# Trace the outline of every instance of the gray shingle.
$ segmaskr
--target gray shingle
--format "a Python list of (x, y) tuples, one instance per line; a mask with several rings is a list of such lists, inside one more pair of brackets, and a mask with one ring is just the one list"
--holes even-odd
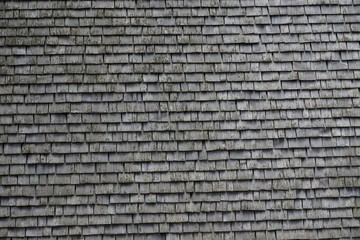
[(357, 138), (358, 130), (359, 84), (355, 80), (360, 76), (357, 63), (359, 49), (358, 18), (359, 1), (325, 1), (311, 0), (306, 3), (291, 0), (201, 1), (169, 1), (165, 3), (151, 0), (146, 2), (91, 1), (73, 2), (1, 2), (0, 24), (8, 27), (1, 30), (0, 71), (0, 128), (1, 180), (0, 237), (28, 238), (72, 237), (84, 234), (90, 239), (114, 236), (121, 238), (152, 239), (172, 238), (177, 239), (207, 238), (211, 239), (266, 238), (356, 238), (359, 177), (356, 157), (359, 153)]

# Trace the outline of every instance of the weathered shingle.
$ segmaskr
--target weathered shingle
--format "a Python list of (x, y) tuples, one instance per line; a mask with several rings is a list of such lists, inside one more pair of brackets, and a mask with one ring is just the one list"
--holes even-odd
[(359, 1), (310, 0), (306, 2), (293, 0), (169, 1), (63, 1), (8, 1), (0, 3), (0, 165), (0, 238), (11, 239), (79, 238), (166, 239), (355, 239), (360, 237), (359, 226), (360, 181), (358, 158), (360, 154), (358, 136), (360, 132), (359, 53)]

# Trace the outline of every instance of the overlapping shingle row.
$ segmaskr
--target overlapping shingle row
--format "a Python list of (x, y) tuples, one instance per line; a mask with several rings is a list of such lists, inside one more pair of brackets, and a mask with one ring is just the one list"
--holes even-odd
[(5, 1), (0, 3), (0, 174), (0, 237), (11, 239), (26, 238), (135, 239), (353, 239), (360, 238), (360, 160), (360, 100), (359, 96), (360, 2), (356, 0), (332, 1), (249, 0), (235, 1), (168, 1)]

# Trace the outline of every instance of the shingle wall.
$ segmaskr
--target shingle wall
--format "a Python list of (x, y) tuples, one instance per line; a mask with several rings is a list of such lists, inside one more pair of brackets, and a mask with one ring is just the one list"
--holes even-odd
[(168, 0), (161, 1), (0, 1), (0, 238), (67, 239), (255, 239), (360, 239), (360, 93), (360, 0), (270, 0), (212, 1)]

